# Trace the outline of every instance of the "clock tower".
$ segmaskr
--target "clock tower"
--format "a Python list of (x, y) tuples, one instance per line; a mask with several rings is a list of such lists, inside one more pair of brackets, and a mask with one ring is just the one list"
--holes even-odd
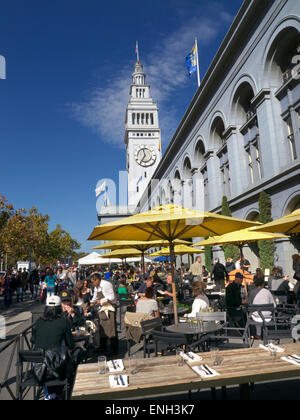
[(146, 82), (146, 76), (143, 70), (143, 66), (138, 59), (135, 65), (135, 70), (132, 76), (132, 83), (130, 89), (130, 99), (127, 107), (126, 114), (125, 141), (127, 153), (128, 191), (128, 206), (137, 206), (137, 205), (144, 191), (151, 179), (161, 159), (161, 132), (159, 126), (157, 105), (150, 96), (150, 87)]

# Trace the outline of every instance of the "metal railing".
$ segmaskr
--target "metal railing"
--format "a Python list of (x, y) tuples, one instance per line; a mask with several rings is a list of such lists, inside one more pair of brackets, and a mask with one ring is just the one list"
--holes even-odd
[[(0, 350), (0, 358), (5, 360), (5, 352), (9, 353), (7, 364), (0, 363), (4, 368), (4, 372), (0, 372), (0, 400), (4, 399), (21, 400), (25, 399), (29, 391), (29, 389), (21, 391), (20, 383), (22, 379), (21, 369), (19, 361), (19, 352), (22, 350), (30, 350), (32, 347), (29, 337), (32, 332), (32, 324), (14, 338), (7, 342)], [(25, 370), (30, 369), (29, 363)]]

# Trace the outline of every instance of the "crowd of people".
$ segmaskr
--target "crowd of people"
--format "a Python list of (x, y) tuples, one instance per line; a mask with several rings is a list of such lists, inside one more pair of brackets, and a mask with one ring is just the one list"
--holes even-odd
[[(29, 274), (26, 270), (15, 272), (7, 271), (2, 282), (5, 304), (9, 307), (15, 294), (16, 303), (23, 301), (25, 290), (34, 299), (39, 299), (45, 306), (45, 312), (42, 318), (36, 322), (33, 332), (32, 339), (35, 347), (44, 350), (55, 349), (63, 339), (68, 350), (73, 366), (84, 360), (88, 349), (86, 345), (76, 345), (74, 338), (79, 330), (86, 331), (93, 340), (88, 340), (96, 354), (102, 353), (111, 356), (118, 353), (118, 336), (116, 316), (117, 310), (117, 303), (130, 297), (131, 307), (127, 307), (128, 311), (145, 314), (151, 317), (159, 317), (163, 316), (158, 306), (171, 304), (176, 294), (178, 301), (185, 302), (185, 288), (192, 290), (192, 303), (190, 300), (190, 312), (184, 316), (196, 317), (199, 312), (210, 310), (211, 304), (207, 290), (208, 285), (215, 291), (224, 291), (225, 307), (229, 317), (244, 327), (246, 320), (245, 304), (272, 304), (276, 307), (276, 292), (291, 298), (300, 306), (300, 255), (293, 255), (294, 291), (291, 291), (291, 280), (284, 274), (281, 267), (275, 267), (266, 282), (265, 276), (261, 269), (256, 269), (253, 281), (245, 291), (243, 270), (249, 272), (251, 268), (249, 261), (242, 257), (237, 259), (236, 263), (229, 259), (224, 266), (217, 258), (209, 271), (202, 263), (200, 255), (190, 267), (182, 266), (172, 274), (171, 265), (167, 262), (148, 264), (145, 268), (126, 265), (106, 268), (99, 267), (83, 268), (61, 266), (53, 268), (48, 267), (44, 270), (34, 270)], [(253, 319), (258, 323), (253, 338), (261, 339), (260, 316), (254, 312)], [(230, 281), (231, 271), (235, 272), (234, 279)], [(270, 314), (265, 313), (266, 320), (270, 319)]]

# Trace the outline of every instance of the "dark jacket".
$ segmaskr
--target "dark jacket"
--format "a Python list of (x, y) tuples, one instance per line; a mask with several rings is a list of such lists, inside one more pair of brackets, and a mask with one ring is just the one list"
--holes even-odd
[(59, 318), (53, 321), (46, 321), (42, 319), (38, 319), (33, 327), (31, 340), (35, 348), (46, 350), (60, 349), (63, 343), (70, 349), (74, 347), (74, 343), (71, 330), (71, 326), (69, 320), (64, 318)]
[(226, 307), (229, 308), (238, 308), (242, 303), (241, 290), (241, 286), (234, 282), (232, 282), (227, 286), (226, 291)]
[(224, 280), (225, 277), (228, 278), (228, 274), (223, 264), (219, 263), (216, 263), (213, 267), (211, 275), (214, 280)]

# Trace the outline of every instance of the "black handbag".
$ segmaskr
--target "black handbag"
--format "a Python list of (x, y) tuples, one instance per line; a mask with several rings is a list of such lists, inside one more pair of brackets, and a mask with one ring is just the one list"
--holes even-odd
[(68, 367), (70, 364), (70, 359), (69, 355), (67, 351), (57, 350), (44, 350), (43, 353), (43, 362), (39, 363), (35, 363), (33, 367), (33, 373), (35, 378), (39, 385), (41, 385), (48, 381), (53, 380), (64, 380), (68, 375)]

